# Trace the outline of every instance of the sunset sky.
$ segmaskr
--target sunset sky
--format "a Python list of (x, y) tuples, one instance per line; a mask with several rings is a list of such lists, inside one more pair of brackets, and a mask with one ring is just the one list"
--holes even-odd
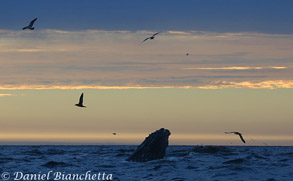
[[(293, 95), (293, 20), (292, 1), (262, 0), (258, 1), (250, 0), (244, 1), (232, 0), (218, 1), (176, 0), (120, 1), (60, 0), (40, 1), (2, 0), (0, 6), (0, 144), (138, 144), (150, 133), (163, 127), (171, 130), (170, 143), (184, 145), (210, 144), (225, 145), (243, 145), (237, 135), (225, 135), (225, 131), (237, 131), (242, 132), (247, 141), (247, 145), (293, 145)], [(83, 91), (85, 95), (84, 102), (86, 109), (74, 107)], [(35, 31), (21, 30), (36, 16)], [(141, 41), (157, 32), (162, 32), (153, 40)]]

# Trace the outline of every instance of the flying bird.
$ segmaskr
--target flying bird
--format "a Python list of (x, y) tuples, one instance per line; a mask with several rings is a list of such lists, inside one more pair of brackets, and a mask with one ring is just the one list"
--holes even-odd
[(114, 135), (116, 135), (116, 133), (111, 133)]
[(155, 36), (159, 34), (160, 33), (162, 32), (158, 32), (154, 34), (150, 37), (148, 37), (142, 41), (142, 43), (149, 39), (152, 40), (156, 37)]
[(83, 92), (80, 97), (79, 102), (78, 104), (75, 104), (75, 106), (80, 107), (87, 107), (83, 105)]
[(233, 133), (234, 134), (239, 135), (239, 136), (243, 143), (246, 143), (243, 137), (242, 138), (242, 134), (239, 132), (225, 132), (225, 134), (229, 134)]
[(29, 25), (23, 28), (23, 30), (27, 29), (34, 30), (35, 28), (33, 26), (35, 22), (37, 19), (38, 18), (36, 18), (32, 20)]

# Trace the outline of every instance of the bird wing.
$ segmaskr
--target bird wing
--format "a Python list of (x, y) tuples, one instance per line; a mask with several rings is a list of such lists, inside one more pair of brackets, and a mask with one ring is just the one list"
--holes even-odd
[(35, 19), (33, 19), (30, 23), (29, 25), (31, 28), (37, 19), (36, 17)]
[(149, 37), (145, 39), (141, 42), (144, 42), (149, 39), (151, 38)]
[(241, 134), (239, 134), (240, 138), (244, 144), (245, 143), (246, 143), (244, 139)]
[(159, 34), (161, 32), (156, 32), (158, 33), (153, 34), (153, 37)]
[(24, 29), (22, 30), (28, 29), (28, 26), (25, 27), (21, 29)]
[(82, 93), (79, 100), (79, 104), (81, 104), (82, 106), (83, 102), (83, 93)]

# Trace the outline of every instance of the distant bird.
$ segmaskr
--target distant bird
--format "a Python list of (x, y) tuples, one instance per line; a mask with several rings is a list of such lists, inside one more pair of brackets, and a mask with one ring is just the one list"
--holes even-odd
[(186, 53), (186, 56), (189, 56), (189, 53)]
[(87, 107), (83, 105), (83, 92), (80, 97), (79, 102), (78, 104), (75, 104), (75, 106), (80, 107)]
[(23, 30), (27, 29), (34, 30), (35, 28), (33, 26), (35, 22), (37, 19), (38, 18), (36, 18), (32, 20), (29, 25), (23, 28)]
[(239, 135), (239, 136), (243, 143), (246, 143), (243, 137), (242, 138), (242, 134), (239, 132), (225, 132), (225, 134), (229, 134), (233, 133), (234, 134)]
[(149, 39), (152, 40), (156, 37), (155, 36), (159, 34), (160, 33), (162, 32), (158, 32), (154, 34), (150, 37), (148, 37), (142, 41), (142, 43)]
[(114, 135), (116, 135), (116, 133), (111, 133)]

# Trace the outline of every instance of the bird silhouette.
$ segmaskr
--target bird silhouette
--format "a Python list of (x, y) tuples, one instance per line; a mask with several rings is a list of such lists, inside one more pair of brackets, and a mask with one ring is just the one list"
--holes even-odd
[(87, 107), (83, 105), (83, 92), (80, 97), (79, 102), (78, 104), (75, 104), (75, 106), (80, 107), (85, 107), (83, 108)]
[(118, 135), (116, 133), (112, 133), (114, 135)]
[(37, 19), (38, 18), (36, 18), (32, 20), (29, 25), (23, 28), (23, 30), (27, 29), (34, 30), (35, 28), (33, 26), (35, 22)]
[(239, 132), (225, 132), (225, 134), (229, 134), (233, 133), (234, 134), (239, 135), (239, 136), (243, 143), (246, 143), (243, 137), (242, 138), (242, 134)]
[(157, 34), (158, 36), (158, 34), (162, 32), (158, 32), (154, 34), (150, 37), (148, 37), (142, 41), (142, 43), (148, 40), (148, 39), (153, 40)]

